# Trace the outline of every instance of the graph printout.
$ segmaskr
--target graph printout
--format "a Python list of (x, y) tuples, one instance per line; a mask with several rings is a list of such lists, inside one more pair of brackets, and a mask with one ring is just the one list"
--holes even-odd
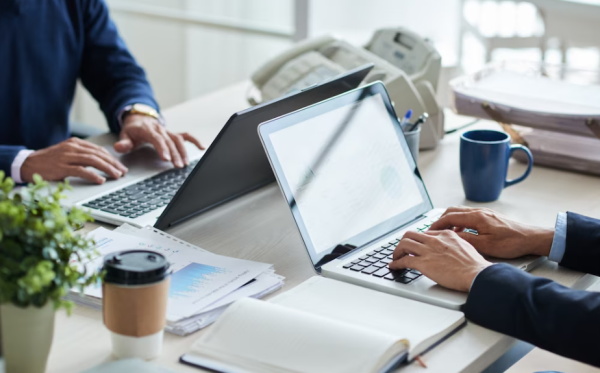
[[(262, 263), (227, 257), (215, 254), (178, 240), (161, 232), (149, 229), (140, 230), (138, 235), (127, 234), (109, 230), (99, 227), (88, 235), (95, 240), (99, 254), (96, 258), (84, 265), (89, 270), (96, 270), (101, 268), (104, 256), (114, 252), (126, 250), (149, 250), (157, 252), (165, 256), (170, 263), (173, 273), (171, 281), (167, 311), (167, 321), (173, 322), (198, 313), (206, 307), (219, 300), (271, 268), (270, 264)], [(101, 286), (97, 285), (86, 289), (84, 295), (101, 298)]]

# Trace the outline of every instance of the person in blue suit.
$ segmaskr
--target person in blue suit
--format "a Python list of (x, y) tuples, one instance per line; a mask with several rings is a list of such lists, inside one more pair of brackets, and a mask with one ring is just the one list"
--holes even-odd
[[(570, 212), (558, 214), (555, 229), (547, 229), (517, 223), (499, 215), (491, 210), (479, 208), (457, 207), (448, 209), (425, 233), (407, 232), (395, 250), (390, 265), (392, 269), (415, 268), (442, 286), (469, 293), (463, 310), (467, 319), (482, 326), (520, 339), (557, 354), (600, 367), (600, 293), (574, 290), (544, 278), (534, 276), (507, 264), (491, 264), (481, 254), (502, 258), (514, 258), (530, 254), (546, 256), (565, 267), (600, 276), (600, 220)], [(477, 234), (470, 233), (465, 228), (476, 230)]]
[(173, 163), (175, 167), (183, 167), (188, 161), (183, 142), (189, 141), (201, 147), (198, 140), (186, 133), (179, 134), (170, 132), (164, 125), (158, 106), (144, 72), (128, 50), (110, 17), (106, 4), (101, 0), (1, 0), (0, 5), (0, 168), (18, 182), (32, 181), (33, 174), (38, 173), (46, 180), (61, 180), (69, 176), (77, 176), (101, 184), (108, 178), (118, 178), (127, 172), (126, 167), (104, 149), (87, 141), (70, 137), (69, 115), (78, 79), (98, 102), (112, 132), (119, 135), (119, 140), (113, 145), (117, 152), (125, 153), (144, 143), (152, 144), (162, 159)]

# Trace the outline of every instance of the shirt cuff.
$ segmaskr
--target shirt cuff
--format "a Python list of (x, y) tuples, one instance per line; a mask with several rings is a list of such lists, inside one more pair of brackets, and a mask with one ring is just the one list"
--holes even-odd
[(11, 177), (15, 182), (15, 183), (19, 184), (25, 182), (21, 178), (21, 168), (24, 162), (29, 155), (34, 152), (33, 150), (25, 149), (18, 152), (11, 165)]
[(133, 105), (128, 105), (119, 110), (119, 111), (117, 115), (117, 118), (119, 126), (119, 132), (123, 126), (124, 113), (132, 109)]
[(555, 227), (555, 231), (551, 248), (548, 258), (552, 261), (559, 263), (562, 261), (565, 252), (566, 246), (566, 231), (567, 221), (565, 212), (560, 212), (557, 216)]

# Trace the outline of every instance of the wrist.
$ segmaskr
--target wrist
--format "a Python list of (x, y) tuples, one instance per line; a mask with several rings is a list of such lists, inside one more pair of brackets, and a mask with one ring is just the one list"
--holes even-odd
[(155, 118), (141, 114), (130, 114), (123, 120), (122, 125), (122, 129), (129, 125), (133, 125), (135, 124), (142, 125), (150, 123), (155, 123), (162, 126), (162, 122)]
[(122, 127), (131, 121), (131, 117), (142, 117), (151, 118), (157, 121), (159, 124), (164, 125), (164, 120), (163, 116), (159, 113), (157, 109), (148, 105), (139, 103), (135, 103), (135, 104), (124, 107), (121, 111), (119, 115), (119, 121)]
[(33, 176), (36, 172), (35, 166), (33, 165), (35, 156), (35, 152), (32, 152), (24, 161), (21, 166), (20, 170), (20, 174), (21, 180), (24, 183), (33, 182)]
[(494, 264), (485, 260), (484, 262), (480, 263), (476, 266), (474, 266), (471, 270), (466, 272), (466, 279), (464, 282), (464, 289), (461, 289), (465, 292), (469, 292), (471, 289), (477, 277), (483, 270), (492, 265)]
[(531, 254), (542, 256), (548, 256), (550, 252), (552, 245), (554, 234), (554, 230), (547, 228), (536, 228), (535, 232), (530, 235), (529, 245), (532, 249)]

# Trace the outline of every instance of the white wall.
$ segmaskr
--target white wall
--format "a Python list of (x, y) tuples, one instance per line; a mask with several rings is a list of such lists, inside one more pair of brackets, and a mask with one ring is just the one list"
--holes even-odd
[[(159, 103), (165, 108), (199, 95), (248, 78), (254, 70), (270, 58), (291, 46), (294, 32), (294, 0), (107, 0), (113, 17), (122, 35), (140, 64), (145, 68)], [(452, 63), (458, 32), (458, 7), (460, 0), (312, 0), (309, 7), (307, 27), (309, 37), (330, 33), (360, 45), (364, 44), (378, 27), (405, 26), (433, 40), (445, 61)], [(74, 120), (105, 129), (105, 121), (92, 98), (80, 88), (78, 92), (73, 114)], [(263, 32), (236, 31), (236, 26), (256, 29)]]
[(460, 0), (370, 0), (366, 1), (354, 0), (328, 0), (326, 1), (312, 1), (309, 22), (310, 35), (329, 33), (342, 36), (349, 41), (361, 45), (365, 44), (370, 38), (374, 30), (385, 27), (395, 27), (400, 26), (408, 28), (433, 41), (436, 47), (447, 65), (454, 64), (456, 57), (454, 56), (459, 30), (459, 12)]

